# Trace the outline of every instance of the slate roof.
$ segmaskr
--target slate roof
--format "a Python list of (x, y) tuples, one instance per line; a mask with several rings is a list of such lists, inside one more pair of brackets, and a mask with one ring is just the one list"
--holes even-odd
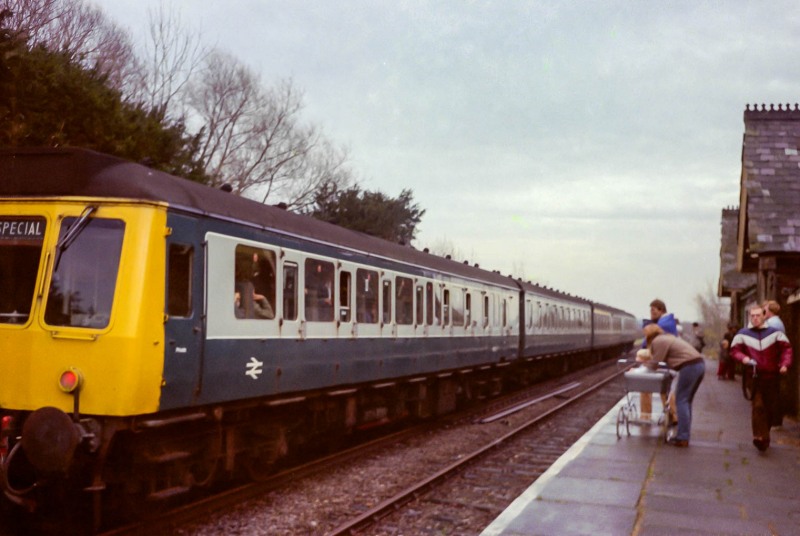
[(745, 132), (743, 141), (740, 201), (743, 210), (740, 218), (739, 241), (739, 254), (743, 256), (742, 261), (746, 264), (749, 258), (767, 253), (800, 253), (800, 109), (796, 103), (793, 108), (788, 105), (763, 105), (754, 105), (752, 109), (748, 104), (744, 113)]
[(739, 213), (739, 207), (731, 207), (722, 210), (721, 227), (720, 272), (718, 296), (730, 296), (732, 291), (739, 291), (748, 289), (757, 284), (757, 276), (753, 273), (742, 273), (737, 270), (737, 244)]

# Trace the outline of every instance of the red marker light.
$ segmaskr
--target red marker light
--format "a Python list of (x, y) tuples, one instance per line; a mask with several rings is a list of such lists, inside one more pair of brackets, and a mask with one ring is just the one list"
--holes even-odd
[(5, 415), (0, 421), (0, 462), (5, 460), (9, 451), (9, 436), (11, 433), (11, 429), (13, 422), (13, 418), (9, 415)]
[(59, 378), (59, 386), (61, 390), (67, 393), (71, 393), (79, 389), (82, 382), (81, 374), (75, 369), (71, 369), (64, 371)]

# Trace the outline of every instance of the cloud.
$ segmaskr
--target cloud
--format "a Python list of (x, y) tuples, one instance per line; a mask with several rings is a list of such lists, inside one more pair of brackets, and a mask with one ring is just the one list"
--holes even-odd
[[(515, 266), (549, 284), (646, 315), (648, 302), (657, 295), (685, 319), (695, 316), (693, 296), (718, 278), (721, 208), (737, 204), (744, 108), (747, 103), (797, 102), (800, 76), (792, 67), (799, 52), (800, 13), (793, 2), (708, 1), (648, 2), (464, 2), (460, 0), (378, 2), (213, 1), (200, 3), (172, 2), (212, 40), (261, 72), (265, 81), (291, 77), (305, 92), (308, 118), (323, 126), (328, 136), (348, 146), (366, 187), (394, 195), (409, 187), (426, 213), (419, 230), (420, 247), (445, 237), (483, 266), (508, 272)], [(99, 3), (130, 26), (143, 26), (141, 0), (103, 0)]]

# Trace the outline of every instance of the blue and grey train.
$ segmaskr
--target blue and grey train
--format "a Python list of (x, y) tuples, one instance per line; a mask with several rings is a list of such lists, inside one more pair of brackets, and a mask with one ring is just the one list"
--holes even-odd
[(67, 148), (0, 151), (0, 340), (3, 377), (0, 393), (0, 462), (5, 499), (29, 509), (39, 508), (53, 497), (86, 495), (96, 504), (113, 497), (167, 498), (242, 473), (258, 479), (289, 454), (332, 437), (404, 419), (441, 415), (469, 400), (494, 395), (508, 385), (524, 383), (615, 356), (631, 346), (638, 333), (635, 317), (621, 310), (338, 227), (93, 151)]

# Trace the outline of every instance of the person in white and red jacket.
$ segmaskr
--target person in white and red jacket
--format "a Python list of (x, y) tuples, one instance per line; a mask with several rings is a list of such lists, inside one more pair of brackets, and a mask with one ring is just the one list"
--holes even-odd
[(780, 422), (779, 401), (780, 375), (786, 374), (792, 363), (792, 349), (788, 339), (784, 333), (766, 324), (764, 311), (761, 305), (753, 304), (748, 309), (751, 326), (740, 330), (732, 340), (729, 356), (747, 366), (754, 362), (756, 367), (753, 387), (752, 410), (751, 418), (753, 437), (753, 443), (759, 451), (765, 451), (770, 445), (770, 427)]

